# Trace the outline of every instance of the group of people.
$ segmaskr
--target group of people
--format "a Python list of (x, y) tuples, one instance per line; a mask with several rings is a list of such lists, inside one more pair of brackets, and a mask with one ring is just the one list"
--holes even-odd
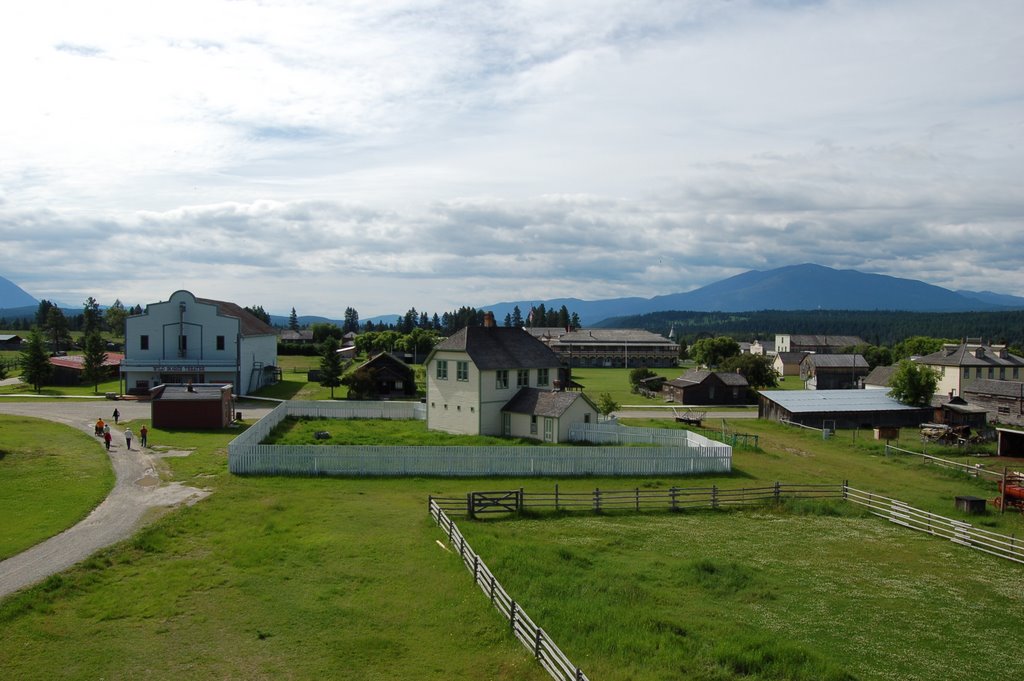
[[(95, 434), (103, 439), (106, 449), (110, 451), (112, 438), (110, 424), (105, 422), (100, 417), (95, 424)], [(141, 447), (147, 447), (148, 431), (147, 426), (143, 425), (139, 433)], [(131, 449), (133, 434), (130, 427), (125, 427), (123, 433), (125, 440), (127, 449)], [(115, 408), (112, 415), (115, 424), (117, 426), (120, 415), (119, 411)]]

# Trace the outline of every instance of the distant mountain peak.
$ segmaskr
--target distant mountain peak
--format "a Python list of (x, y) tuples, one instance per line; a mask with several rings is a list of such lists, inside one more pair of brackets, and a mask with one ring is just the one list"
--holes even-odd
[(0, 277), (0, 309), (17, 308), (38, 305), (39, 301), (12, 282), (4, 277)]

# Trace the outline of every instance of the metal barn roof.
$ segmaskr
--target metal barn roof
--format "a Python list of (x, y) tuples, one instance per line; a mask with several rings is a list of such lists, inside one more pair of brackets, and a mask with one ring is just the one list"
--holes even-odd
[(887, 391), (881, 390), (806, 390), (790, 391), (776, 390), (760, 391), (762, 396), (792, 413), (849, 412), (863, 412), (917, 410), (917, 408), (906, 405), (888, 396)]

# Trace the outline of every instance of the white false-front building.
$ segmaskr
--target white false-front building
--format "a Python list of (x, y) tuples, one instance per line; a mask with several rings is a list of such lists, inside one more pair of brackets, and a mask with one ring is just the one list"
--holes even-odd
[(173, 293), (167, 301), (148, 304), (142, 314), (129, 316), (126, 320), (125, 357), (121, 365), (121, 376), (128, 393), (145, 394), (153, 387), (163, 384), (232, 384), (239, 395), (248, 394), (277, 380), (277, 333), (273, 328), (243, 308), (233, 303), (197, 298), (190, 291), (180, 290)]

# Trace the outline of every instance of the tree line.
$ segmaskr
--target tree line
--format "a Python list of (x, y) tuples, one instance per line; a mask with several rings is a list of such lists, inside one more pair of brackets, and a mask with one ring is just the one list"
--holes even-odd
[(609, 328), (640, 328), (664, 335), (674, 328), (678, 340), (691, 344), (704, 337), (729, 336), (739, 341), (774, 340), (776, 333), (858, 336), (873, 346), (892, 346), (901, 341), (915, 336), (957, 339), (980, 337), (990, 343), (1004, 343), (1018, 348), (1024, 346), (1024, 310), (943, 313), (884, 311), (811, 310), (807, 311), (766, 311), (731, 313), (719, 312), (667, 311), (603, 320), (598, 326)]

